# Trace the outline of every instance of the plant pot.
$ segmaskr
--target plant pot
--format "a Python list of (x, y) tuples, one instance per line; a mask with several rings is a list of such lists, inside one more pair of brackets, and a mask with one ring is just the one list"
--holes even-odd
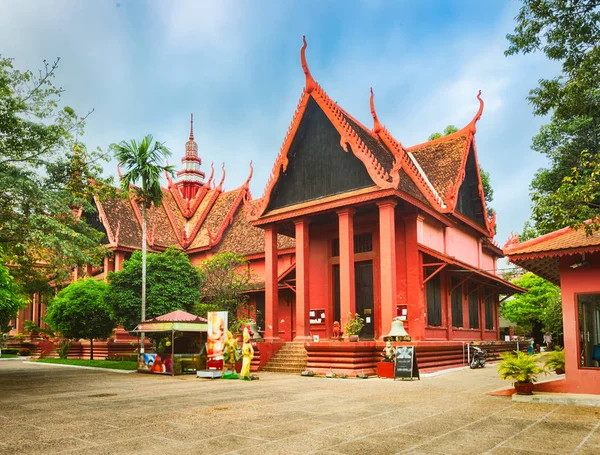
[(533, 394), (534, 384), (532, 383), (523, 383), (515, 382), (514, 385), (517, 394), (520, 395), (531, 395)]
[(349, 335), (348, 338), (350, 342), (358, 342), (359, 340), (359, 335)]
[(565, 374), (565, 370), (560, 368), (556, 368), (558, 369), (555, 369), (555, 373), (558, 374)]

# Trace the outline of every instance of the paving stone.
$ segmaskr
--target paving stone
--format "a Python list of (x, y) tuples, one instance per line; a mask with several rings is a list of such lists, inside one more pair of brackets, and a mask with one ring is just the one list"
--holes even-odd
[(130, 454), (201, 453), (238, 455), (328, 453), (333, 455), (402, 453), (421, 454), (479, 453), (536, 455), (557, 453), (600, 454), (600, 428), (593, 431), (600, 418), (600, 409), (532, 403), (513, 403), (510, 398), (486, 396), (485, 392), (505, 385), (494, 369), (456, 371), (445, 375), (405, 383), (373, 379), (364, 381), (311, 378), (273, 373), (259, 373), (260, 381), (245, 382), (198, 379), (192, 376), (168, 377), (145, 375), (116, 375), (104, 372), (32, 366), (17, 362), (0, 363), (0, 454)]

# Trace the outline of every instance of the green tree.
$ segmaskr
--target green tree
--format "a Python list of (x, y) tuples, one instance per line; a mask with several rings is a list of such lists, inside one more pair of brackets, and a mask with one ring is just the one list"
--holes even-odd
[(8, 332), (8, 325), (11, 320), (15, 318), (19, 310), (25, 307), (27, 303), (25, 296), (22, 293), (21, 289), (10, 274), (10, 270), (0, 262), (0, 334)]
[[(165, 252), (158, 254), (147, 254), (147, 280), (148, 286), (146, 316), (146, 320), (179, 309), (190, 311), (200, 300), (200, 275), (198, 269), (192, 265), (187, 256), (181, 251), (170, 247)], [(117, 272), (110, 272), (108, 278), (109, 282), (105, 300), (112, 310), (117, 322), (127, 330), (133, 330), (142, 319), (141, 309), (142, 289), (141, 277), (142, 273), (142, 253), (138, 251), (133, 254), (131, 258), (123, 263), (123, 269)]]
[[(136, 140), (123, 141), (118, 144), (111, 144), (111, 148), (120, 164), (124, 166), (126, 172), (121, 176), (121, 188), (124, 193), (132, 192), (142, 208), (142, 265), (141, 274), (142, 278), (141, 289), (141, 319), (146, 321), (146, 287), (147, 225), (147, 211), (153, 204), (156, 208), (161, 205), (163, 194), (159, 179), (163, 173), (167, 172), (173, 175), (173, 167), (161, 163), (172, 154), (163, 143), (153, 141), (152, 135), (146, 135), (139, 144)], [(141, 339), (142, 353), (144, 344), (144, 334), (142, 333)], [(133, 186), (139, 183), (140, 186)]]
[(561, 325), (560, 333), (562, 333), (562, 311), (557, 315), (557, 308), (560, 308), (560, 288), (538, 276), (532, 273), (526, 273), (520, 278), (512, 282), (521, 287), (525, 288), (528, 292), (521, 294), (517, 294), (510, 299), (502, 303), (500, 307), (500, 312), (502, 316), (524, 328), (533, 332), (534, 337), (540, 342), (542, 330), (549, 330), (558, 335), (557, 325)]
[(200, 266), (202, 302), (197, 307), (197, 313), (204, 317), (208, 311), (228, 311), (228, 318), (230, 326), (235, 326), (241, 309), (246, 307), (248, 300), (248, 296), (245, 292), (252, 288), (251, 275), (247, 268), (248, 262), (243, 256), (229, 252), (222, 252), (202, 262)]
[(600, 15), (600, 0), (524, 0), (516, 20), (515, 32), (506, 36), (510, 44), (505, 55), (526, 54), (541, 51), (550, 59), (561, 63), (561, 72), (552, 79), (540, 79), (538, 87), (531, 90), (528, 98), (532, 105), (535, 115), (551, 115), (549, 124), (542, 126), (539, 133), (533, 140), (532, 149), (547, 156), (551, 167), (538, 171), (530, 185), (533, 199), (532, 227), (540, 235), (566, 226), (581, 227), (586, 219), (594, 220), (593, 224), (585, 225), (589, 231), (598, 228), (598, 218), (600, 214), (600, 193), (598, 189), (598, 177), (600, 170), (598, 163), (600, 128)]
[(93, 338), (104, 338), (110, 336), (115, 326), (109, 306), (105, 303), (104, 299), (107, 287), (106, 283), (90, 278), (73, 281), (57, 295), (50, 303), (47, 309), (46, 319), (51, 327), (60, 332), (64, 338), (82, 338), (90, 340), (90, 357), (93, 361)]
[(44, 68), (38, 73), (16, 70), (12, 59), (0, 57), (0, 259), (11, 266), (11, 273), (27, 292), (44, 290), (49, 280), (59, 282), (68, 276), (73, 267), (89, 264), (99, 265), (106, 252), (100, 241), (102, 234), (88, 225), (80, 214), (79, 209), (86, 213), (95, 210), (90, 198), (97, 190), (106, 188), (111, 179), (102, 179), (102, 162), (106, 157), (98, 150), (88, 151), (83, 143), (76, 143), (75, 137), (83, 133), (86, 116), (80, 119), (70, 107), (61, 104), (63, 89), (53, 84), (59, 60), (51, 64), (44, 61)]
[(434, 140), (453, 133), (459, 131), (454, 125), (449, 125), (444, 129), (443, 134), (438, 132), (434, 133), (431, 134), (428, 138), (429, 141)]

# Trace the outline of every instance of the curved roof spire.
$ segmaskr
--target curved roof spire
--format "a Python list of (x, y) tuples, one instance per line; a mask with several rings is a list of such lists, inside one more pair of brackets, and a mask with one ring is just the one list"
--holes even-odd
[(382, 130), (382, 126), (377, 116), (377, 115), (374, 104), (374, 93), (372, 87), (370, 90), (371, 93), (370, 98), (370, 104), (371, 112), (374, 122), (373, 133), (377, 134)]
[(306, 61), (305, 52), (307, 44), (304, 34), (303, 36), (303, 45), (301, 49), (301, 60), (302, 68), (305, 74), (306, 78), (306, 86), (305, 88), (307, 93), (311, 93), (316, 87), (316, 83), (311, 74)]
[(478, 111), (475, 116), (469, 125), (471, 133), (474, 134), (476, 133), (476, 122), (480, 120), (483, 110), (484, 106), (484, 102), (481, 97), (482, 90), (479, 90), (477, 95), (477, 99), (479, 100), (480, 105)]
[(193, 127), (193, 113), (191, 113), (190, 126), (190, 133), (189, 140), (192, 141), (194, 140)]

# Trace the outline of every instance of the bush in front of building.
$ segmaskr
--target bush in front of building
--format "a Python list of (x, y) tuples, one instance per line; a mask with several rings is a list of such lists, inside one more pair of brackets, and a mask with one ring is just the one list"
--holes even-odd
[[(177, 310), (191, 311), (194, 305), (200, 301), (200, 277), (198, 269), (192, 265), (186, 254), (173, 248), (169, 248), (165, 252), (158, 254), (148, 254), (147, 263), (146, 320)], [(109, 273), (105, 301), (112, 311), (117, 323), (127, 330), (133, 330), (141, 321), (141, 300), (142, 256), (141, 251), (135, 251), (131, 258), (123, 263), (123, 270)]]
[(62, 337), (69, 339), (90, 339), (90, 356), (93, 361), (93, 339), (98, 338), (105, 338), (111, 335), (115, 325), (110, 308), (104, 301), (107, 285), (103, 282), (91, 278), (72, 282), (65, 288), (59, 292), (55, 299), (51, 301), (48, 307), (46, 320), (52, 328), (61, 333)]

